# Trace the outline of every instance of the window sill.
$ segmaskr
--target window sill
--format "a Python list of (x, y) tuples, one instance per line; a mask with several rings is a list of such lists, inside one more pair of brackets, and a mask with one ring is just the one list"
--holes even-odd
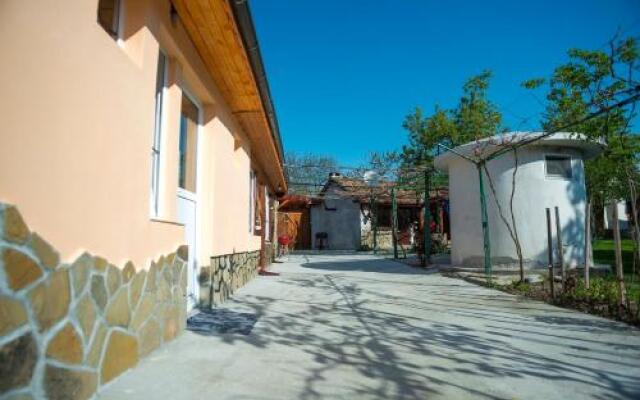
[(186, 225), (185, 224), (180, 222), (164, 219), (157, 217), (150, 217), (151, 222), (153, 222), (167, 224), (184, 227)]

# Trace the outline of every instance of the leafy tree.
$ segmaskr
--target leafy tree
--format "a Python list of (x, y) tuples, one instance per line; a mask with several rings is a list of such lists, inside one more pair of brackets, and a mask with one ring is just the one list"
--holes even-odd
[(408, 133), (408, 145), (403, 146), (402, 157), (405, 165), (414, 167), (430, 164), (438, 151), (438, 144), (443, 144), (451, 147), (456, 130), (456, 127), (449, 111), (436, 106), (434, 113), (430, 116), (425, 116), (423, 110), (417, 106), (413, 113), (406, 116), (402, 126)]
[[(546, 114), (544, 118), (543, 125), (547, 131), (555, 131), (560, 127), (575, 123), (570, 130), (584, 135), (591, 140), (603, 141), (606, 146), (602, 155), (594, 160), (585, 161), (587, 191), (595, 207), (595, 214), (598, 228), (602, 229), (603, 211), (605, 204), (610, 201), (629, 198), (630, 190), (638, 179), (638, 158), (640, 143), (638, 136), (631, 133), (630, 126), (636, 115), (636, 104), (640, 94), (640, 82), (634, 79), (634, 72), (638, 71), (640, 56), (635, 38), (620, 39), (616, 36), (609, 43), (609, 51), (572, 49), (568, 52), (569, 62), (557, 67), (548, 82), (542, 79), (535, 79), (523, 83), (526, 88), (535, 89), (546, 83), (548, 86)], [(618, 271), (620, 305), (625, 303), (625, 289), (621, 264), (616, 263)], [(636, 237), (636, 249), (640, 249), (638, 242), (640, 238)]]
[[(434, 156), (440, 153), (440, 145), (452, 147), (498, 134), (502, 129), (502, 117), (496, 105), (487, 98), (489, 83), (492, 75), (490, 71), (484, 71), (478, 75), (470, 77), (463, 86), (463, 93), (456, 107), (448, 110), (436, 106), (433, 115), (425, 116), (419, 107), (412, 114), (406, 115), (403, 126), (409, 132), (409, 144), (403, 148), (402, 156), (406, 167), (432, 166)], [(515, 191), (515, 178), (517, 171), (517, 164), (513, 174), (513, 184), (510, 206), (512, 226), (505, 214), (494, 192), (494, 198), (502, 221), (506, 226), (514, 242), (520, 262), (521, 272), (523, 268), (522, 253), (513, 216), (513, 195)], [(443, 183), (442, 174), (436, 174), (435, 179)], [(485, 171), (490, 180), (489, 173), (485, 166)], [(490, 179), (491, 187), (493, 191), (493, 183)], [(477, 167), (484, 166), (484, 162)]]
[[(636, 41), (632, 38), (622, 40), (615, 37), (610, 41), (608, 50), (594, 50), (572, 49), (568, 51), (569, 61), (557, 67), (549, 79), (533, 79), (522, 83), (525, 88), (536, 89), (547, 84), (546, 98), (548, 103), (543, 120), (543, 126), (546, 131), (552, 131), (560, 127), (583, 119), (592, 113), (608, 109), (625, 99), (640, 92), (640, 82), (634, 79), (634, 72), (637, 72), (640, 55)], [(573, 126), (570, 130), (585, 135), (590, 139), (603, 142), (606, 146), (602, 155), (585, 163), (587, 190), (596, 208), (596, 217), (602, 221), (603, 216), (602, 211), (606, 202), (629, 197), (629, 179), (637, 180), (640, 143), (639, 137), (631, 133), (630, 126), (636, 115), (636, 101), (621, 107), (616, 107), (605, 113)], [(599, 228), (604, 225), (598, 222)]]
[(489, 81), (492, 75), (490, 71), (485, 71), (478, 75), (472, 77), (463, 85), (463, 95), (458, 106), (453, 115), (456, 128), (456, 137), (454, 137), (454, 145), (458, 145), (462, 144), (485, 137), (492, 136), (499, 132), (501, 125), (502, 117), (496, 106), (488, 100), (486, 95), (489, 85)]
[(487, 92), (492, 74), (488, 70), (470, 78), (463, 84), (463, 93), (456, 107), (452, 109), (444, 109), (438, 106), (435, 107), (433, 114), (427, 116), (419, 106), (412, 113), (406, 116), (402, 126), (408, 131), (409, 144), (403, 147), (402, 156), (405, 165), (414, 166), (430, 165), (435, 155), (439, 153), (438, 143), (450, 147), (497, 134), (501, 129), (501, 114), (496, 106), (487, 97)]

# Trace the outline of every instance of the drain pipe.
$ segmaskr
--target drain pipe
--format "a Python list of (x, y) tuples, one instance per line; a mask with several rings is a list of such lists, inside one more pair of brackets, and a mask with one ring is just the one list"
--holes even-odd
[(235, 20), (240, 32), (245, 49), (246, 49), (253, 74), (258, 86), (260, 96), (263, 107), (266, 113), (271, 132), (272, 139), (276, 145), (281, 165), (285, 174), (285, 180), (289, 181), (283, 165), (284, 161), (284, 152), (277, 119), (270, 91), (253, 21), (247, 0), (228, 0), (232, 8)]

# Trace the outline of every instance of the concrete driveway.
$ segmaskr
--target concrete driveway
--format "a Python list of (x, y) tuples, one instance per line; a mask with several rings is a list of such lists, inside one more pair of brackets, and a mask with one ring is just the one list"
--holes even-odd
[(277, 277), (260, 277), (243, 288), (223, 308), (230, 313), (249, 313), (258, 318), (250, 334), (232, 333), (210, 335), (188, 332), (154, 353), (101, 392), (103, 399), (430, 399), (640, 399), (640, 331), (615, 322), (519, 298), (500, 292), (366, 255), (296, 255), (283, 264), (275, 264), (273, 269), (282, 273)]

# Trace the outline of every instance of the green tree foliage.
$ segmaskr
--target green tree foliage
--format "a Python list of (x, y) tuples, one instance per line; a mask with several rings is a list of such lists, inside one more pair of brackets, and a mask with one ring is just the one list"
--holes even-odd
[(497, 134), (501, 126), (502, 117), (496, 106), (487, 99), (486, 93), (488, 89), (491, 76), (491, 71), (486, 71), (476, 76), (470, 78), (463, 86), (463, 95), (457, 108), (453, 114), (456, 128), (455, 145), (463, 144), (481, 138), (491, 136)]
[[(569, 61), (557, 67), (549, 79), (534, 79), (524, 82), (523, 86), (528, 89), (537, 89), (547, 84), (546, 98), (548, 103), (543, 120), (543, 126), (546, 131), (552, 131), (562, 126), (581, 120), (590, 114), (609, 107), (638, 92), (639, 82), (634, 80), (633, 72), (638, 70), (639, 54), (637, 43), (633, 38), (622, 40), (615, 38), (610, 42), (608, 50), (594, 50), (572, 49), (568, 51)], [(631, 133), (630, 126), (636, 115), (635, 102), (627, 106), (616, 108), (608, 112), (572, 127), (569, 131), (581, 133), (590, 139), (603, 142), (606, 146), (602, 155), (594, 160), (590, 160), (585, 163), (587, 187), (589, 193), (600, 206), (607, 200), (628, 197), (628, 178), (637, 178), (638, 153), (640, 149), (640, 141), (637, 135)]]
[(463, 86), (463, 93), (456, 107), (452, 109), (446, 109), (436, 106), (433, 114), (427, 116), (419, 106), (410, 114), (405, 117), (402, 127), (408, 131), (408, 145), (403, 146), (402, 157), (405, 165), (414, 166), (428, 165), (432, 163), (434, 156), (438, 154), (438, 143), (450, 147), (497, 134), (501, 129), (502, 116), (495, 104), (488, 100), (487, 95), (491, 75), (491, 71), (485, 71), (468, 79)]

